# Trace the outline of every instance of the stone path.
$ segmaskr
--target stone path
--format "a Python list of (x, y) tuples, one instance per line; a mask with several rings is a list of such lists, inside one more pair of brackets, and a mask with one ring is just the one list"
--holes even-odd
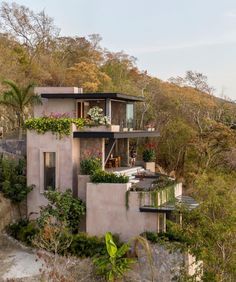
[(42, 263), (38, 260), (36, 254), (29, 249), (25, 247), (23, 247), (12, 239), (5, 235), (0, 235), (0, 281), (40, 281), (36, 278), (40, 275), (40, 268), (42, 267)]

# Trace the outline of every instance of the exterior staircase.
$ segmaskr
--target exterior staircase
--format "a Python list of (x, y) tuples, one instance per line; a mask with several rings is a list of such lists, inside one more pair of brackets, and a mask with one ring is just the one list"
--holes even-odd
[(139, 181), (140, 180), (135, 178), (135, 174), (137, 174), (137, 173), (145, 171), (145, 169), (143, 167), (139, 166), (134, 166), (136, 167), (132, 167), (128, 168), (128, 167), (118, 171), (115, 171), (113, 172), (119, 175), (125, 175), (129, 177), (129, 182), (132, 183), (138, 183)]

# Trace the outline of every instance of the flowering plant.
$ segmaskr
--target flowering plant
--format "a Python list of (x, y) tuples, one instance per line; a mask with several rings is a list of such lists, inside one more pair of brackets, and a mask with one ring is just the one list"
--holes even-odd
[(150, 162), (155, 161), (155, 144), (153, 143), (149, 143), (146, 146), (146, 148), (143, 152), (143, 161), (146, 162)]
[(72, 118), (73, 116), (73, 114), (68, 112), (62, 113), (56, 112), (52, 112), (49, 114), (45, 114), (47, 113), (43, 112), (43, 117), (49, 118), (53, 118), (57, 119), (62, 118)]
[(88, 111), (87, 115), (89, 116), (92, 123), (91, 125), (108, 125), (110, 124), (110, 120), (109, 117), (105, 116), (104, 117), (103, 110), (103, 109), (96, 106), (92, 108)]

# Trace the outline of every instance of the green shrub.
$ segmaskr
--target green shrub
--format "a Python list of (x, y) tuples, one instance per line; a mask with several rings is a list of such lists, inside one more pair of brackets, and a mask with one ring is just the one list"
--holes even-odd
[(8, 234), (18, 240), (27, 244), (28, 245), (32, 245), (32, 240), (34, 237), (39, 231), (38, 226), (37, 228), (36, 222), (31, 221), (30, 223), (28, 219), (20, 219), (18, 222), (11, 224), (7, 227), (7, 230), (6, 230)]
[(129, 181), (129, 177), (124, 175), (118, 175), (114, 173), (110, 172), (102, 171), (96, 171), (90, 178), (93, 183), (128, 183)]
[(18, 239), (18, 235), (21, 228), (25, 227), (29, 224), (29, 220), (27, 219), (20, 219), (19, 221), (8, 225), (6, 230), (9, 235), (16, 239)]
[(18, 240), (19, 240), (27, 244), (28, 245), (32, 245), (32, 241), (36, 234), (38, 234), (39, 230), (37, 227), (35, 222), (29, 222), (29, 224), (27, 226), (23, 227), (19, 230), (18, 236)]
[(0, 162), (1, 167), (0, 172), (0, 187), (5, 197), (10, 199), (12, 202), (18, 206), (20, 215), (21, 215), (20, 203), (25, 199), (26, 199), (28, 193), (33, 189), (33, 185), (29, 186), (27, 186), (27, 184), (25, 172), (25, 160), (22, 159), (18, 160), (14, 160), (5, 158), (1, 158), (1, 164)]
[(153, 149), (145, 149), (143, 152), (143, 161), (146, 162), (151, 162), (155, 161), (155, 150)]
[(39, 226), (43, 226), (48, 219), (52, 217), (58, 222), (65, 223), (67, 228), (69, 228), (71, 232), (76, 233), (78, 232), (78, 228), (81, 218), (85, 213), (86, 209), (85, 204), (79, 199), (74, 198), (72, 194), (71, 190), (67, 190), (67, 191), (63, 193), (58, 191), (48, 191), (43, 194), (48, 200), (48, 205), (41, 207), (40, 216), (38, 220)]
[(75, 118), (63, 117), (59, 118), (51, 117), (40, 117), (36, 118), (32, 118), (25, 121), (25, 128), (29, 130), (34, 130), (38, 133), (41, 134), (45, 134), (45, 133), (50, 131), (54, 134), (58, 134), (60, 138), (66, 135), (70, 135), (71, 131), (71, 125), (74, 124), (79, 128), (83, 127), (85, 122), (84, 119), (80, 118)]
[(87, 175), (92, 175), (95, 171), (100, 170), (101, 170), (102, 166), (101, 158), (97, 157), (92, 157), (81, 161), (80, 164), (81, 173)]
[(85, 233), (80, 233), (75, 235), (74, 234), (72, 242), (68, 251), (69, 252), (73, 255), (80, 257), (93, 257), (96, 255), (103, 255), (106, 253), (106, 249), (105, 242), (104, 238), (100, 238), (95, 236), (89, 236)]
[(147, 231), (141, 234), (141, 235), (151, 242), (153, 243), (157, 243), (163, 241), (161, 242), (166, 241), (172, 242), (187, 243), (187, 244), (189, 243), (184, 236), (180, 234), (173, 231), (161, 232), (159, 233), (155, 232)]

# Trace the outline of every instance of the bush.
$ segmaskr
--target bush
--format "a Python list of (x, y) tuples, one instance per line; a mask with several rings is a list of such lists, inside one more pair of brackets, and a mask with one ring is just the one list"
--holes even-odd
[(85, 233), (80, 233), (73, 236), (73, 239), (68, 251), (69, 252), (73, 255), (80, 257), (93, 257), (97, 255), (104, 255), (106, 252), (106, 247), (104, 238), (100, 238), (95, 236), (89, 236)]
[(32, 221), (30, 223), (28, 219), (20, 219), (18, 222), (11, 224), (7, 227), (7, 233), (11, 236), (18, 240), (27, 244), (28, 245), (32, 245), (32, 240), (37, 233), (38, 235), (39, 230), (36, 225), (36, 223)]
[(118, 175), (114, 173), (110, 172), (102, 171), (96, 171), (90, 178), (93, 183), (128, 183), (129, 181), (129, 177), (124, 175)]
[(38, 234), (39, 230), (37, 227), (35, 222), (29, 222), (29, 224), (27, 226), (23, 227), (19, 230), (18, 237), (19, 240), (27, 244), (28, 245), (32, 245), (32, 241), (36, 234)]
[(10, 160), (6, 158), (2, 158), (1, 163), (1, 187), (3, 194), (5, 197), (10, 199), (13, 203), (17, 203), (18, 204), (25, 199), (27, 195), (33, 188), (33, 186), (27, 186), (26, 178), (25, 173), (25, 160), (19, 159), (21, 160), (15, 161), (17, 160)]
[(81, 161), (80, 164), (81, 173), (87, 175), (92, 175), (95, 171), (100, 170), (101, 170), (102, 166), (101, 159), (98, 157), (92, 157)]
[(69, 228), (71, 232), (76, 233), (78, 230), (79, 223), (86, 210), (85, 204), (79, 199), (74, 198), (72, 194), (71, 190), (68, 190), (64, 193), (56, 191), (48, 191), (44, 193), (45, 197), (47, 198), (49, 202), (47, 206), (41, 207), (40, 216), (38, 220), (40, 226), (43, 226), (48, 219), (52, 217), (58, 222), (65, 223), (67, 228)]
[(145, 231), (147, 232), (142, 233), (141, 235), (151, 242), (153, 243), (157, 243), (163, 241), (175, 242), (184, 243), (189, 243), (184, 236), (175, 232), (171, 231), (156, 233), (158, 232)]
[(143, 161), (146, 162), (151, 162), (155, 161), (155, 153), (154, 149), (145, 149), (143, 152)]

